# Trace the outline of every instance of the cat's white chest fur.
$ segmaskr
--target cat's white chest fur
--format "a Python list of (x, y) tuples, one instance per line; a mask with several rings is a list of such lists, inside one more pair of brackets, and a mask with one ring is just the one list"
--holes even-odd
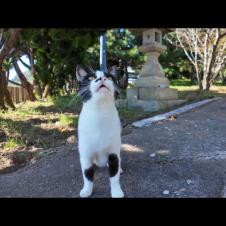
[(103, 154), (104, 155), (108, 153), (115, 152), (119, 152), (121, 143), (121, 127), (119, 117), (115, 106), (113, 103), (107, 104), (106, 103), (101, 105), (91, 104), (85, 104), (80, 115), (78, 128), (79, 140), (79, 146), (80, 154), (83, 155), (94, 156)]

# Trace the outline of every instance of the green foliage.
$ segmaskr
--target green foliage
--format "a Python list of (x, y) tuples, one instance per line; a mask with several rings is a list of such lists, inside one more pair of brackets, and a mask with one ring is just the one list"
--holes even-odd
[(74, 111), (72, 112), (80, 112), (82, 104), (82, 101), (79, 95), (78, 97), (76, 94), (73, 94), (71, 95), (58, 96), (51, 98), (51, 100), (56, 108), (60, 111), (64, 111), (69, 109), (72, 110)]
[(84, 63), (85, 54), (88, 47), (98, 42), (98, 38), (101, 33), (105, 29), (65, 29), (45, 28), (40, 29), (24, 29), (18, 41), (18, 45), (17, 47), (21, 50), (19, 55), (28, 54), (29, 56), (29, 49), (32, 48), (33, 50), (35, 62), (35, 67), (38, 76), (34, 79), (38, 79), (43, 91), (46, 84), (48, 84), (50, 88), (50, 94), (55, 95), (59, 94), (61, 90), (65, 87), (66, 83), (70, 83), (75, 82), (75, 68), (78, 63)]
[(181, 48), (177, 48), (172, 45), (168, 42), (163, 39), (163, 44), (167, 46), (167, 49), (160, 55), (159, 60), (167, 77), (171, 80), (172, 79), (181, 79), (182, 77), (191, 78), (193, 72), (193, 68), (190, 62), (187, 58), (182, 49)]
[(195, 85), (193, 81), (190, 80), (192, 79), (183, 78), (181, 79), (175, 79), (170, 81), (170, 85), (173, 86), (190, 86)]
[[(127, 64), (135, 69), (139, 70), (144, 62), (145, 58), (144, 54), (141, 53), (138, 49), (136, 37), (127, 29), (120, 31), (120, 29), (111, 29), (106, 32), (107, 44), (107, 59), (108, 61), (112, 59), (117, 59), (119, 58), (127, 61)], [(92, 46), (87, 50), (86, 59), (87, 62), (91, 65), (96, 68), (99, 68), (99, 51), (100, 47), (99, 42)]]
[[(70, 94), (77, 91), (77, 83), (75, 73), (76, 64), (89, 64), (95, 68), (99, 68), (99, 52), (100, 48), (99, 43), (99, 38), (102, 32), (106, 31), (106, 29), (71, 29), (39, 28), (28, 28), (22, 30), (17, 42), (13, 57), (20, 57), (23, 55), (27, 55), (31, 62), (33, 58), (35, 66), (32, 69), (33, 77), (36, 90), (35, 93), (42, 94), (44, 93), (45, 87), (49, 87), (48, 93), (52, 96)], [(112, 29), (107, 31), (107, 60), (118, 59), (122, 59), (127, 61), (127, 64), (135, 69), (139, 70), (144, 62), (145, 56), (138, 50), (136, 37), (127, 29), (122, 30), (118, 29)], [(11, 62), (8, 62), (8, 66), (10, 66)]]

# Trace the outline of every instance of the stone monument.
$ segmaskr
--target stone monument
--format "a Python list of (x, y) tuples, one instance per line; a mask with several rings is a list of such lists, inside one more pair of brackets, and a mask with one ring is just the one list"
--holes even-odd
[(139, 50), (147, 54), (147, 61), (143, 66), (141, 70), (139, 78), (135, 82), (133, 88), (127, 88), (127, 100), (123, 104), (125, 108), (125, 104), (129, 108), (137, 108), (141, 109), (145, 111), (156, 111), (174, 106), (180, 104), (184, 102), (184, 100), (178, 100), (178, 94), (176, 89), (169, 88), (169, 80), (165, 76), (164, 72), (158, 60), (159, 55), (167, 48), (162, 43), (162, 36), (168, 32), (173, 31), (173, 29), (141, 28), (137, 29), (129, 29), (133, 32), (142, 35), (142, 46), (139, 47)]

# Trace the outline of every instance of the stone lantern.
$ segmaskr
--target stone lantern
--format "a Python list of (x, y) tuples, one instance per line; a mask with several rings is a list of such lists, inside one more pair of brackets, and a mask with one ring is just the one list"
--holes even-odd
[(176, 89), (169, 88), (169, 80), (165, 76), (164, 72), (159, 62), (158, 58), (160, 55), (166, 48), (162, 43), (162, 36), (168, 32), (173, 31), (173, 29), (145, 28), (147, 29), (141, 28), (143, 29), (129, 29), (133, 32), (142, 35), (142, 46), (139, 47), (139, 50), (145, 53), (147, 57), (147, 61), (143, 66), (141, 70), (139, 78), (136, 80), (133, 88), (127, 88), (127, 97), (126, 104), (128, 108), (139, 108), (145, 111), (156, 111), (170, 107), (181, 103), (185, 100), (178, 100), (178, 94)]

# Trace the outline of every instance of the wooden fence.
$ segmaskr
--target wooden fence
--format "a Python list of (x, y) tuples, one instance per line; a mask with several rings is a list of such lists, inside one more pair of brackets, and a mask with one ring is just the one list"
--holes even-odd
[(22, 87), (20, 87), (8, 86), (8, 89), (12, 98), (12, 101), (17, 104), (18, 103), (24, 102), (24, 101), (28, 100), (28, 96), (26, 90)]

